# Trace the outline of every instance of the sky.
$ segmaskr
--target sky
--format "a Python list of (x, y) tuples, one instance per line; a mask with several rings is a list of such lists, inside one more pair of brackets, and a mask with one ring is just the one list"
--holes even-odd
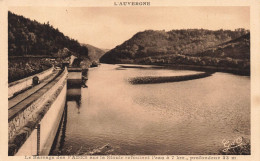
[(12, 7), (8, 9), (14, 13), (37, 21), (41, 23), (48, 22), (55, 28), (57, 28), (67, 36), (77, 40), (81, 43), (90, 44), (103, 49), (111, 49), (129, 39), (136, 33), (145, 30), (163, 30), (167, 31), (175, 29), (187, 29), (200, 28), (213, 30), (224, 29), (228, 29), (233, 30), (237, 28), (241, 28), (250, 29), (250, 11), (249, 7), (203, 7), (122, 7), (41, 7), (37, 6), (35, 7)]

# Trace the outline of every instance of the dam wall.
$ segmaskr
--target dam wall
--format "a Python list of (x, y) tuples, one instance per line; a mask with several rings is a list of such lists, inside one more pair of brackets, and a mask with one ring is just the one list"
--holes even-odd
[(32, 103), (20, 110), (11, 115), (9, 114), (8, 122), (9, 144), (8, 151), (8, 155), (24, 155), (48, 155), (49, 153), (54, 139), (61, 119), (66, 101), (67, 85), (67, 80), (68, 72), (66, 68), (57, 78), (42, 89), (41, 90), (43, 94), (37, 99)]

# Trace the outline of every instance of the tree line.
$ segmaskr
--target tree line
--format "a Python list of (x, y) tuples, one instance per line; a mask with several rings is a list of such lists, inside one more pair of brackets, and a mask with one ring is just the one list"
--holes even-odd
[(14, 14), (15, 13), (8, 12), (8, 55), (11, 56), (35, 55), (43, 55), (54, 56), (61, 50), (66, 48), (79, 57), (88, 57), (88, 48), (84, 46), (81, 46), (77, 40), (72, 39), (60, 32), (58, 28), (55, 28), (47, 22), (42, 24), (34, 20), (31, 20), (22, 16)]
[(107, 63), (129, 63), (152, 64), (162, 64), (185, 65), (210, 66), (228, 68), (233, 68), (245, 70), (250, 70), (250, 31), (240, 28), (233, 31), (220, 29), (215, 31), (203, 29), (192, 29), (172, 30), (167, 32), (163, 31), (157, 31), (149, 30), (135, 34), (132, 38), (111, 50), (102, 57), (100, 61)]

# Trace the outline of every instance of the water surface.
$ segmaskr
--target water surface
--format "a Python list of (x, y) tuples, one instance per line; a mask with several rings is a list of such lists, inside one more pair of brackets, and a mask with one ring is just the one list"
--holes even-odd
[(51, 153), (57, 155), (112, 154), (120, 155), (135, 154), (145, 155), (188, 154), (213, 154), (217, 153), (219, 149), (223, 148), (222, 139), (234, 139), (241, 136), (246, 138), (250, 138), (250, 81), (249, 77), (223, 73), (215, 73), (209, 77), (194, 80), (179, 82), (155, 84), (133, 85), (128, 82), (128, 79), (139, 76), (165, 76), (199, 73), (195, 71), (156, 69), (126, 68), (119, 70), (120, 66), (103, 64), (99, 67), (90, 69), (87, 82), (88, 88), (81, 88), (81, 101), (74, 101), (72, 100), (67, 102), (67, 112), (65, 122), (61, 128), (56, 148)]

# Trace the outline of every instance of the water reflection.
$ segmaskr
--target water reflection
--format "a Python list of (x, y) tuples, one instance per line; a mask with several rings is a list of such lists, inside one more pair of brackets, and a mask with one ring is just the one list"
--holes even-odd
[(64, 108), (64, 111), (59, 127), (54, 141), (50, 152), (50, 155), (60, 155), (64, 146), (66, 134), (67, 118), (67, 101)]
[[(186, 71), (162, 69), (153, 69), (145, 70), (137, 68), (124, 68), (127, 70), (117, 70), (119, 65), (107, 65), (103, 64), (97, 68), (90, 69), (89, 73), (88, 88), (76, 89), (68, 89), (68, 111), (66, 133), (66, 138), (62, 149), (56, 150), (55, 155), (156, 155), (214, 154), (217, 153), (219, 149), (223, 148), (222, 140), (234, 139), (239, 137), (250, 138), (250, 81), (249, 77), (244, 77), (222, 73), (214, 73), (212, 76), (194, 80), (168, 83), (133, 85), (128, 82), (129, 78), (148, 76), (155, 76), (180, 75), (198, 73), (197, 71)], [(56, 152), (61, 150), (61, 154)]]
[(78, 111), (78, 114), (80, 114), (81, 100), (81, 88), (70, 88), (72, 89), (68, 89), (67, 92), (67, 102), (69, 101), (76, 102), (77, 107)]
[(80, 114), (81, 100), (81, 88), (70, 88), (68, 89), (67, 90), (67, 97), (64, 109), (64, 111), (59, 127), (53, 144), (50, 153), (50, 155), (61, 155), (64, 148), (64, 146), (66, 135), (67, 120), (68, 114), (68, 102), (75, 102), (77, 106), (78, 112), (76, 113)]

